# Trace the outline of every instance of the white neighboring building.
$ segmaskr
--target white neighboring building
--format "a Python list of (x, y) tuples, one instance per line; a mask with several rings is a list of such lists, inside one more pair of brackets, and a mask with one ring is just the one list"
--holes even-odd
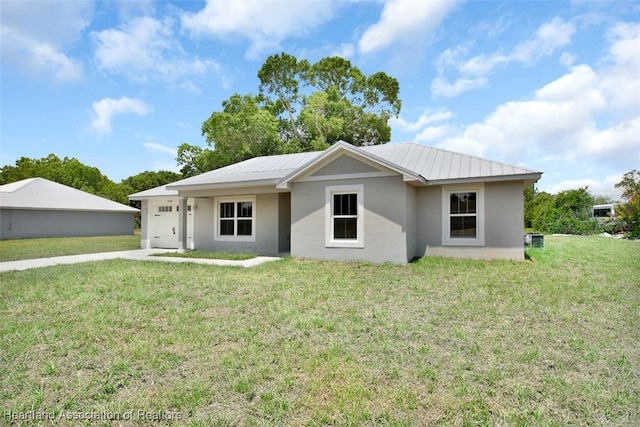
[(31, 178), (0, 186), (0, 240), (47, 237), (118, 235), (130, 235), (134, 233), (134, 217), (138, 209), (42, 178)]

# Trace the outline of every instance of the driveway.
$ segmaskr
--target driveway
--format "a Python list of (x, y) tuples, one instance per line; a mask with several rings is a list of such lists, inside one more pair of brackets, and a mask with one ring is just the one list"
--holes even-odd
[(156, 254), (169, 253), (169, 251), (162, 249), (141, 249), (137, 250), (97, 253), (33, 259), (3, 262), (0, 262), (0, 272), (25, 270), (30, 269), (58, 265), (71, 264), (112, 259), (127, 259), (145, 261), (170, 262), (179, 263), (193, 263), (224, 266), (251, 267), (267, 262), (279, 260), (279, 257), (273, 257), (259, 256), (251, 259), (238, 261), (234, 260), (209, 259), (193, 258), (170, 257), (152, 256)]

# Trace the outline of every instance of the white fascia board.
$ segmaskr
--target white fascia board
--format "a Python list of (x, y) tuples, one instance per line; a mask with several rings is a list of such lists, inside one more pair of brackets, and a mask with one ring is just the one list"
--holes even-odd
[(460, 178), (437, 180), (431, 180), (427, 182), (427, 185), (439, 185), (462, 184), (473, 183), (494, 182), (517, 181), (521, 180), (526, 181), (536, 182), (541, 178), (542, 174), (541, 172), (537, 173), (512, 175), (489, 176), (487, 177), (478, 177)]

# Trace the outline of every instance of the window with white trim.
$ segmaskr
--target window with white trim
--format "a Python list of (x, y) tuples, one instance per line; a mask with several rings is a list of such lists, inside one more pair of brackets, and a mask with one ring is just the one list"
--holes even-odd
[(172, 212), (172, 206), (158, 206), (158, 212), (161, 213)]
[(216, 213), (216, 225), (215, 240), (240, 241), (255, 241), (255, 196), (245, 196), (243, 197), (221, 197), (215, 199)]
[(364, 187), (361, 183), (360, 185), (333, 186), (326, 187), (325, 227), (326, 243), (326, 247), (351, 247), (360, 248), (364, 247), (364, 220), (363, 215), (364, 209), (363, 205)]
[(443, 188), (443, 224), (442, 237), (444, 245), (484, 245), (484, 189), (482, 185), (470, 188), (468, 187), (455, 187)]

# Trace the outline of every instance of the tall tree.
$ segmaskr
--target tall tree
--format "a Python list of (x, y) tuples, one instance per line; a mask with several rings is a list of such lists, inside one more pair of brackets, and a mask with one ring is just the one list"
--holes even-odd
[(214, 147), (214, 160), (221, 165), (229, 164), (262, 155), (280, 154), (283, 150), (278, 138), (278, 124), (275, 118), (269, 111), (260, 105), (260, 98), (256, 96), (235, 94), (222, 103), (222, 111), (215, 112), (203, 123), (202, 131), (206, 138), (208, 144)]
[(375, 73), (368, 77), (346, 59), (339, 57), (327, 57), (312, 65), (305, 61), (297, 61), (295, 57), (283, 53), (269, 57), (258, 73), (260, 81), (260, 93), (265, 99), (266, 104), (279, 120), (280, 128), (280, 136), (284, 141), (298, 145), (300, 151), (305, 151), (325, 148), (341, 139), (356, 145), (373, 145), (389, 142), (391, 134), (388, 119), (399, 114), (401, 106), (398, 81), (382, 72)]
[(184, 176), (191, 176), (256, 156), (319, 150), (325, 149), (341, 139), (358, 146), (381, 144), (390, 141), (391, 129), (388, 123), (389, 119), (399, 114), (401, 106), (398, 81), (383, 72), (376, 72), (368, 77), (344, 58), (336, 57), (325, 58), (313, 64), (285, 53), (269, 56), (258, 72), (260, 82), (258, 95), (245, 95), (235, 94), (223, 102), (221, 111), (214, 111), (203, 124), (202, 131), (210, 148), (203, 148), (184, 143), (179, 147), (177, 161)]

